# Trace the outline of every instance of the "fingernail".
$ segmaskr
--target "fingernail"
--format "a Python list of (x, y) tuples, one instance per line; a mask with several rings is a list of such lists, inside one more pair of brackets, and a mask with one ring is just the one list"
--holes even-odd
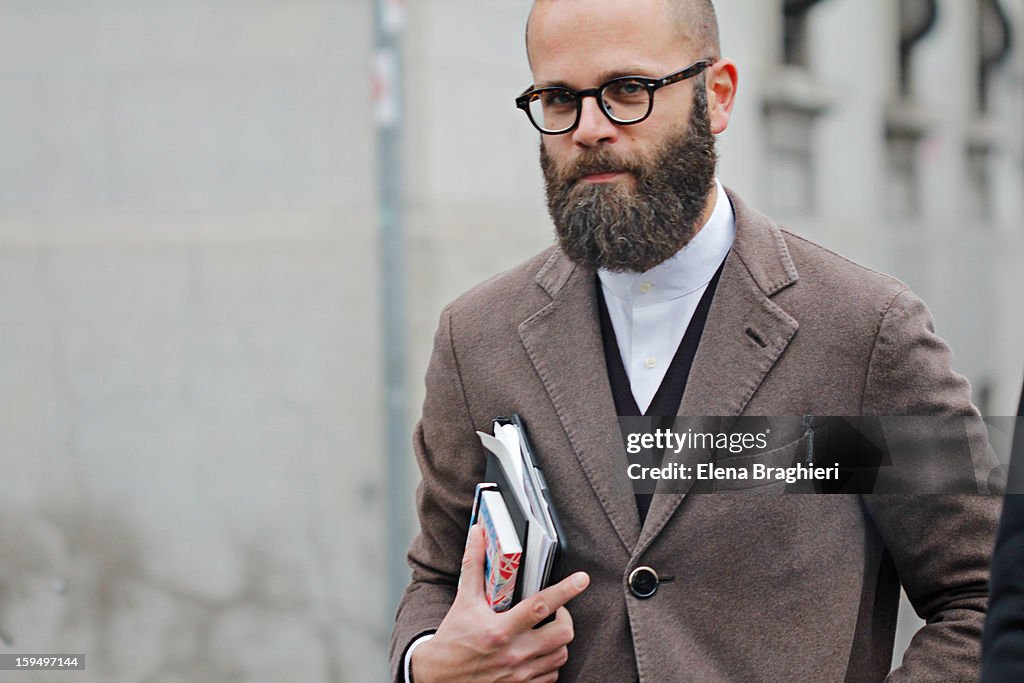
[(571, 581), (573, 585), (577, 588), (582, 589), (586, 587), (589, 582), (589, 578), (587, 574), (583, 572), (578, 572), (573, 576)]

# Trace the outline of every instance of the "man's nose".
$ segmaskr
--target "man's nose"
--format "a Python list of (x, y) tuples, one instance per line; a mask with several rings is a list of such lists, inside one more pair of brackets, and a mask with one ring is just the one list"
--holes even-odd
[(618, 137), (618, 127), (604, 114), (599, 105), (596, 97), (583, 97), (579, 124), (572, 134), (574, 142), (585, 147), (591, 147), (603, 142), (607, 143), (614, 142)]

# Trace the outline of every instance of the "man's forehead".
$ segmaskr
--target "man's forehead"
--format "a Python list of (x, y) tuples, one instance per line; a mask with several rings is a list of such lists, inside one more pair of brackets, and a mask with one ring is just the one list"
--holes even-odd
[(528, 24), (527, 45), (529, 59), (536, 81), (571, 78), (570, 72), (589, 79), (598, 75), (631, 69), (633, 73), (661, 74), (669, 65), (673, 65), (669, 70), (680, 68), (674, 65), (689, 53), (678, 32), (666, 0), (540, 0), (534, 4)]

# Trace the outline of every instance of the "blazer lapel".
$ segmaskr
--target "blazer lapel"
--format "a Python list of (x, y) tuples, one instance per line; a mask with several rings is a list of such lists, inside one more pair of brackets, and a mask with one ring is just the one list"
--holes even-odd
[[(767, 218), (751, 210), (734, 194), (727, 192), (734, 209), (736, 220), (736, 239), (727, 259), (712, 303), (679, 410), (679, 416), (726, 418), (715, 422), (714, 430), (727, 430), (742, 412), (757, 389), (797, 332), (798, 322), (770, 299), (779, 291), (795, 283), (798, 277), (780, 230)], [(637, 558), (658, 535), (684, 498), (689, 488), (676, 485), (672, 492), (656, 494), (633, 555)], [(688, 461), (711, 461), (709, 453), (690, 453)]]
[(631, 553), (641, 532), (633, 491), (625, 472), (624, 447), (606, 370), (597, 308), (595, 276), (591, 271), (575, 267), (560, 251), (556, 251), (537, 275), (536, 281), (552, 298), (551, 302), (519, 326), (520, 337), (537, 372), (542, 381), (588, 481), (625, 548)]

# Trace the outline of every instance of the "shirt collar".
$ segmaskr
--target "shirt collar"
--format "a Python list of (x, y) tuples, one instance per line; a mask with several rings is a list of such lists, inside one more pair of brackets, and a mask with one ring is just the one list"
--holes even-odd
[(702, 288), (709, 282), (727, 255), (735, 237), (735, 216), (730, 202), (720, 182), (716, 179), (717, 196), (715, 207), (708, 221), (691, 241), (666, 261), (643, 273), (625, 272), (616, 272), (600, 269), (598, 273), (605, 292), (636, 306), (642, 306), (664, 302), (684, 296)]

